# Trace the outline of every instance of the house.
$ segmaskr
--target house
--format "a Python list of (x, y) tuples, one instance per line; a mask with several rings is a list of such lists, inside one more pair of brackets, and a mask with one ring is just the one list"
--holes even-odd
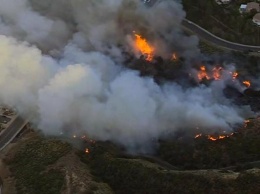
[(246, 11), (247, 5), (245, 4), (241, 4), (240, 8), (239, 9), (240, 13), (245, 13)]
[(221, 4), (227, 4), (231, 2), (231, 0), (216, 0), (216, 3)]
[(231, 2), (231, 0), (220, 0), (223, 4), (227, 4)]
[(259, 3), (253, 2), (249, 2), (248, 4), (247, 2), (246, 11), (248, 13), (252, 11), (252, 10), (256, 10), (256, 12), (259, 12), (260, 10)]
[(259, 26), (260, 26), (260, 13), (258, 13), (254, 16), (252, 21)]

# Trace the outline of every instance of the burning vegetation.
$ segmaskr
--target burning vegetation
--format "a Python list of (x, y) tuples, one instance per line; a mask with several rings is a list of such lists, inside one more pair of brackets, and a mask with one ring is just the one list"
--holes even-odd
[(195, 138), (196, 139), (201, 137), (205, 137), (209, 140), (214, 141), (230, 137), (235, 133), (231, 133), (231, 134), (216, 135), (207, 135), (199, 134), (195, 135), (194, 139)]
[(250, 87), (251, 85), (250, 81), (243, 81), (243, 83), (246, 87)]
[(144, 56), (147, 61), (152, 61), (152, 60), (154, 56), (155, 48), (149, 44), (145, 38), (142, 38), (142, 36), (138, 34), (134, 33), (135, 38), (134, 42), (134, 46), (135, 50), (139, 52)]
[(206, 67), (205, 66), (201, 66), (200, 69), (200, 71), (198, 73), (198, 78), (201, 82), (202, 79), (206, 79), (209, 80), (210, 78), (211, 77), (207, 74), (206, 69)]
[[(183, 69), (187, 67), (183, 63), (182, 59), (179, 58), (178, 53), (174, 52), (168, 60), (163, 59), (161, 58), (158, 63), (158, 57), (155, 56), (156, 48), (149, 43), (148, 40), (141, 35), (134, 32), (133, 48), (136, 52), (141, 54), (141, 55), (147, 63), (140, 64), (136, 65), (134, 69), (139, 69), (143, 75), (156, 75), (156, 77), (168, 78), (172, 79), (174, 77), (179, 73), (183, 72)], [(252, 83), (248, 80), (242, 80), (237, 71), (230, 71), (224, 67), (219, 65), (211, 66), (201, 64), (198, 69), (195, 77), (194, 75), (194, 79), (199, 81), (199, 82), (215, 80), (216, 81), (223, 79), (228, 76), (234, 81), (238, 80), (238, 76), (243, 86), (250, 87)], [(165, 66), (171, 61), (175, 63), (182, 64), (183, 67), (173, 65), (171, 66)], [(191, 68), (189, 73), (188, 71), (187, 74), (191, 78)], [(176, 78), (174, 81), (178, 81)], [(196, 67), (191, 67), (196, 69)], [(171, 75), (168, 73), (172, 73)]]

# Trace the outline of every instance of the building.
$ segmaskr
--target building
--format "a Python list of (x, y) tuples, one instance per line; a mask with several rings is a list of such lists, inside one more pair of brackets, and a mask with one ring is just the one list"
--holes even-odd
[(256, 10), (256, 12), (259, 12), (260, 10), (259, 3), (253, 2), (249, 2), (251, 3), (247, 3), (246, 10), (247, 13), (251, 12), (252, 10)]
[(239, 8), (240, 13), (245, 13), (246, 11), (247, 5), (245, 4), (241, 4), (240, 9)]
[(220, 0), (223, 4), (227, 4), (231, 2), (231, 0)]
[(257, 13), (253, 18), (253, 20), (252, 20), (256, 25), (260, 26), (260, 13)]
[(227, 4), (231, 2), (231, 0), (216, 0), (216, 3), (221, 4)]

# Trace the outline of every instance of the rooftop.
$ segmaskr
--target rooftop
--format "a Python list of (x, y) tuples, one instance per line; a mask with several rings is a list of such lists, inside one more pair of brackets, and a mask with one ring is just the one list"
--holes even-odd
[(247, 5), (245, 4), (241, 4), (240, 9), (246, 9)]
[(250, 11), (254, 9), (258, 11), (259, 11), (260, 7), (259, 9), (259, 3), (254, 2), (250, 2), (248, 3), (247, 4), (247, 8), (246, 6), (247, 11)]
[(260, 21), (260, 13), (257, 13), (253, 18), (253, 20), (258, 21)]

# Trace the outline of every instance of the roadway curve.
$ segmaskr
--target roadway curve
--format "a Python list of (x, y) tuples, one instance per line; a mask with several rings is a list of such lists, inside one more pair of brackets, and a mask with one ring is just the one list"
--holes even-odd
[(23, 128), (27, 123), (27, 121), (26, 121), (19, 116), (10, 124), (10, 126), (6, 128), (4, 132), (1, 134), (0, 139), (0, 151), (6, 147), (16, 136)]
[(184, 19), (182, 23), (182, 26), (195, 34), (200, 38), (219, 46), (227, 48), (233, 50), (239, 51), (243, 51), (260, 52), (260, 46), (257, 46), (247, 45), (231, 42), (218, 37), (211, 33), (194, 23), (186, 19)]
[[(243, 51), (256, 52), (260, 52), (260, 46), (257, 46), (247, 45), (231, 42), (218, 37), (201, 27), (193, 22), (190, 21), (186, 19), (184, 19), (182, 23), (182, 27), (192, 32), (198, 36), (199, 38), (207, 41), (219, 46), (229, 49), (237, 51)], [(145, 4), (150, 7), (155, 5), (155, 4), (160, 2), (160, 0), (150, 0), (145, 3)], [(146, 2), (144, 0), (142, 1)]]

